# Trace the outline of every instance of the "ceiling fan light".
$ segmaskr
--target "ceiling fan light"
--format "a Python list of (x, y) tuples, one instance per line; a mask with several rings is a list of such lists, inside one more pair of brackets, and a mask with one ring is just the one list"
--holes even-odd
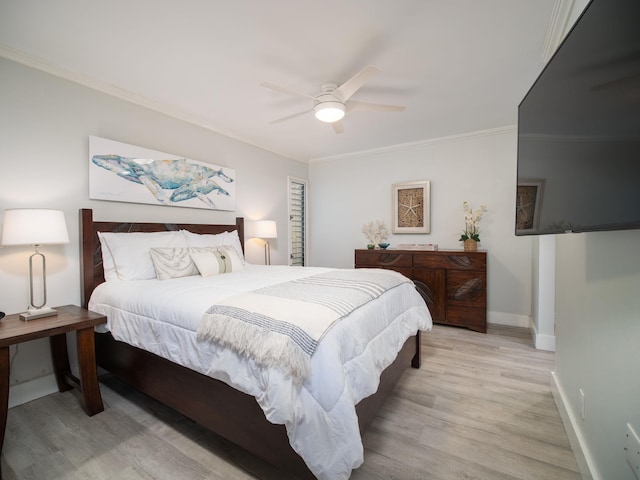
[(333, 123), (338, 121), (342, 119), (345, 115), (345, 104), (335, 101), (328, 101), (326, 102), (322, 102), (317, 104), (314, 108), (315, 115), (317, 119), (323, 122), (329, 123)]

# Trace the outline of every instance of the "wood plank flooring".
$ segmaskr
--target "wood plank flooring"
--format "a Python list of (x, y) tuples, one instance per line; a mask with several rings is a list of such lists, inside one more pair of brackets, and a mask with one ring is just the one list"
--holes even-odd
[[(365, 464), (351, 475), (352, 480), (426, 480), (579, 479), (580, 475), (550, 390), (550, 372), (553, 368), (555, 354), (533, 349), (529, 330), (512, 327), (490, 326), (487, 335), (452, 327), (437, 326), (423, 336), (423, 361), (420, 370), (408, 369), (395, 391), (364, 436)], [(105, 411), (91, 418), (85, 415), (76, 392), (56, 393), (10, 410), (1, 464), (4, 480), (86, 480), (250, 479), (293, 480), (287, 476), (173, 411), (109, 377), (105, 377), (101, 386)]]

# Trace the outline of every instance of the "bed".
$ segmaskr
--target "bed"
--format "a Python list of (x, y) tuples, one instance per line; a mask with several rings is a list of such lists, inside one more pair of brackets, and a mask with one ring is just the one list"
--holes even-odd
[[(420, 332), (431, 328), (431, 318), (420, 296), (404, 284), (392, 289), (400, 292), (398, 299), (377, 310), (385, 314), (388, 309), (394, 311), (406, 302), (410, 303), (394, 322), (400, 330), (392, 335), (392, 355), (379, 343), (391, 328), (382, 326), (370, 343), (361, 347), (367, 354), (352, 358), (348, 368), (362, 385), (356, 387), (332, 386), (318, 378), (317, 362), (337, 347), (330, 342), (339, 342), (343, 321), (331, 327), (324, 336), (310, 362), (311, 380), (305, 376), (289, 381), (291, 375), (264, 371), (240, 353), (219, 346), (215, 354), (203, 353), (192, 354), (186, 343), (197, 343), (195, 333), (183, 325), (166, 327), (171, 331), (188, 331), (189, 337), (168, 348), (156, 340), (156, 330), (147, 336), (153, 339), (149, 347), (137, 340), (145, 335), (145, 325), (152, 320), (164, 326), (164, 315), (172, 315), (173, 296), (184, 290), (191, 306), (180, 310), (203, 311), (198, 301), (189, 297), (192, 288), (200, 289), (200, 278), (188, 278), (126, 282), (105, 280), (105, 269), (110, 274), (111, 267), (105, 268), (99, 232), (187, 232), (204, 237), (234, 233), (239, 250), (244, 248), (244, 221), (239, 217), (233, 225), (134, 223), (94, 221), (92, 209), (81, 209), (80, 214), (82, 293), (82, 305), (106, 313), (108, 331), (96, 332), (96, 358), (99, 366), (145, 393), (275, 466), (302, 478), (348, 478), (352, 469), (362, 464), (362, 447), (360, 438), (407, 367), (420, 367)], [(280, 411), (272, 397), (286, 393), (285, 402), (294, 402), (290, 410), (306, 409), (309, 402), (329, 405), (324, 410), (346, 411), (355, 404), (357, 441), (345, 440), (355, 445), (341, 445), (337, 452), (327, 452), (324, 459), (310, 458), (308, 442), (319, 444), (324, 435), (338, 444), (350, 435), (342, 432), (329, 432), (325, 435), (315, 419), (324, 419), (327, 413), (305, 410), (300, 414)], [(271, 267), (246, 265), (236, 273), (210, 276), (217, 292), (227, 289), (234, 293), (244, 283), (253, 291), (255, 287), (274, 288), (299, 280), (296, 268), (307, 269), (311, 267)], [(158, 313), (143, 312), (134, 317), (124, 317), (126, 308), (110, 306), (102, 299), (121, 294), (134, 296), (136, 304), (151, 291), (149, 284), (157, 285), (165, 302), (157, 307)], [(361, 307), (352, 316), (361, 324), (369, 314), (373, 325), (382, 321)], [(341, 274), (325, 269), (311, 269), (313, 275), (300, 273), (306, 279)], [(372, 379), (360, 374), (358, 369), (379, 369), (379, 378)], [(265, 269), (275, 276), (266, 287), (263, 283)], [(254, 376), (261, 385), (255, 388), (246, 378)], [(165, 349), (177, 352), (178, 361)], [(216, 363), (234, 366), (226, 370)], [(303, 420), (292, 423), (290, 415)], [(298, 398), (300, 390), (305, 391), (305, 398)], [(240, 373), (232, 379), (229, 370)], [(123, 339), (131, 329), (131, 338)], [(357, 346), (359, 341), (348, 342)]]

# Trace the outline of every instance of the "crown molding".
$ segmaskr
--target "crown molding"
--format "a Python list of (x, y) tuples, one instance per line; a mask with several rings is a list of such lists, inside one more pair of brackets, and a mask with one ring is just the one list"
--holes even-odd
[(485, 136), (500, 135), (505, 133), (517, 131), (517, 125), (508, 126), (465, 133), (407, 143), (393, 145), (332, 156), (314, 158), (309, 160), (309, 164), (316, 164), (367, 156), (383, 153), (396, 152), (401, 150), (418, 148), (435, 144), (452, 142), (472, 138)]
[(556, 0), (549, 23), (544, 43), (540, 56), (541, 61), (546, 64), (553, 55), (561, 43), (568, 30), (568, 22), (575, 0)]
[[(255, 147), (301, 163), (314, 164), (360, 157), (369, 155), (415, 148), (438, 143), (455, 141), (478, 136), (496, 135), (516, 130), (516, 126), (510, 126), (412, 142), (353, 152), (332, 156), (311, 158), (306, 161), (285, 154), (255, 143), (248, 139), (213, 125), (203, 119), (179, 109), (96, 79), (86, 75), (64, 69), (39, 58), (28, 55), (23, 52), (0, 45), (0, 57), (4, 58), (66, 80), (79, 84), (88, 88), (171, 117)], [(573, 3), (574, 0), (558, 0), (558, 3), (569, 2)]]
[(218, 134), (298, 162), (305, 163), (300, 160), (258, 144), (246, 138), (216, 126), (197, 116), (163, 103), (99, 80), (93, 77), (68, 70), (50, 63), (40, 58), (28, 55), (23, 52), (0, 45), (0, 57), (4, 58), (66, 80), (119, 99), (157, 112)]

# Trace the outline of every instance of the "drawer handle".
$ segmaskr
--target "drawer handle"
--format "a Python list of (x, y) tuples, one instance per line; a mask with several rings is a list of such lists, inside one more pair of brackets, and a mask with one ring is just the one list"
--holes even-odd
[(388, 265), (394, 263), (400, 256), (399, 254), (395, 254), (388, 253), (384, 254), (380, 254), (379, 259), (380, 263), (383, 264)]
[(421, 281), (413, 280), (416, 289), (428, 305), (434, 303), (434, 296), (432, 290), (428, 286), (428, 285)]
[(449, 261), (459, 267), (466, 268), (470, 268), (472, 265), (471, 257), (467, 256), (453, 255), (447, 257)]
[(482, 278), (474, 278), (469, 280), (468, 280), (455, 289), (453, 296), (454, 300), (470, 300), (476, 297), (482, 293)]

